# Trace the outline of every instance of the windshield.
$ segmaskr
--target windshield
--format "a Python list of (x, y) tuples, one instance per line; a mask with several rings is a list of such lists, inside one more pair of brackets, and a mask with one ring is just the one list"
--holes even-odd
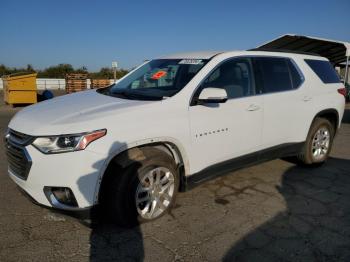
[(128, 99), (143, 100), (160, 100), (174, 95), (182, 89), (199, 71), (207, 62), (209, 60), (197, 59), (159, 59), (150, 61), (134, 71), (119, 82), (107, 88), (98, 90), (100, 92), (107, 95)]

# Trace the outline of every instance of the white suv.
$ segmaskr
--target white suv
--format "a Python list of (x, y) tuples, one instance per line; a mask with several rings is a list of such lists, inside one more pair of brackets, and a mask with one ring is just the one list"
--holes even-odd
[(107, 208), (114, 221), (122, 225), (128, 225), (157, 218), (169, 210), (174, 203), (177, 192), (186, 190), (207, 180), (250, 164), (281, 157), (296, 156), (300, 162), (308, 165), (325, 162), (330, 151), (334, 136), (341, 123), (345, 104), (345, 90), (332, 66), (327, 59), (312, 55), (278, 52), (256, 51), (235, 51), (231, 52), (203, 52), (172, 55), (144, 63), (115, 84), (103, 89), (87, 91), (63, 96), (25, 108), (18, 113), (10, 122), (6, 140), (10, 177), (37, 202), (43, 205), (66, 210), (83, 210), (99, 204)]

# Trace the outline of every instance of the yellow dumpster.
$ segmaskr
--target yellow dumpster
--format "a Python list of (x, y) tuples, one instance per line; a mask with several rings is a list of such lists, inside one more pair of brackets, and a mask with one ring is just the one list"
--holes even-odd
[(37, 95), (36, 78), (37, 74), (35, 72), (31, 74), (27, 74), (23, 75), (15, 74), (4, 76), (2, 77), (3, 83), (4, 93), (4, 97), (5, 103), (13, 105), (14, 104), (32, 104), (37, 102)]

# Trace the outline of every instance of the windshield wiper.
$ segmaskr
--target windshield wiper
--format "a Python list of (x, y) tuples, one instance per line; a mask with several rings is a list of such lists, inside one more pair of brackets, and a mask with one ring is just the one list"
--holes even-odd
[(164, 99), (162, 98), (164, 97), (156, 96), (151, 96), (143, 94), (137, 93), (132, 93), (125, 91), (117, 91), (119, 92), (110, 93), (111, 96), (113, 96), (126, 99), (139, 100), (144, 100), (148, 101), (148, 100), (152, 101), (156, 101)]

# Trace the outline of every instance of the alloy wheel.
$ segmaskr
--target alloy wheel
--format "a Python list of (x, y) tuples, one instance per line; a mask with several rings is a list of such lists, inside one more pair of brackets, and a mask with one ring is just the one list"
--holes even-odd
[(321, 160), (326, 156), (329, 150), (330, 142), (330, 132), (328, 128), (324, 127), (320, 127), (316, 132), (313, 138), (312, 143), (312, 155), (315, 161)]
[(163, 214), (170, 204), (174, 195), (175, 187), (175, 180), (174, 175), (168, 168), (162, 167), (157, 167), (146, 173), (141, 180), (136, 190), (135, 199), (137, 210), (140, 216), (145, 219), (153, 219)]

